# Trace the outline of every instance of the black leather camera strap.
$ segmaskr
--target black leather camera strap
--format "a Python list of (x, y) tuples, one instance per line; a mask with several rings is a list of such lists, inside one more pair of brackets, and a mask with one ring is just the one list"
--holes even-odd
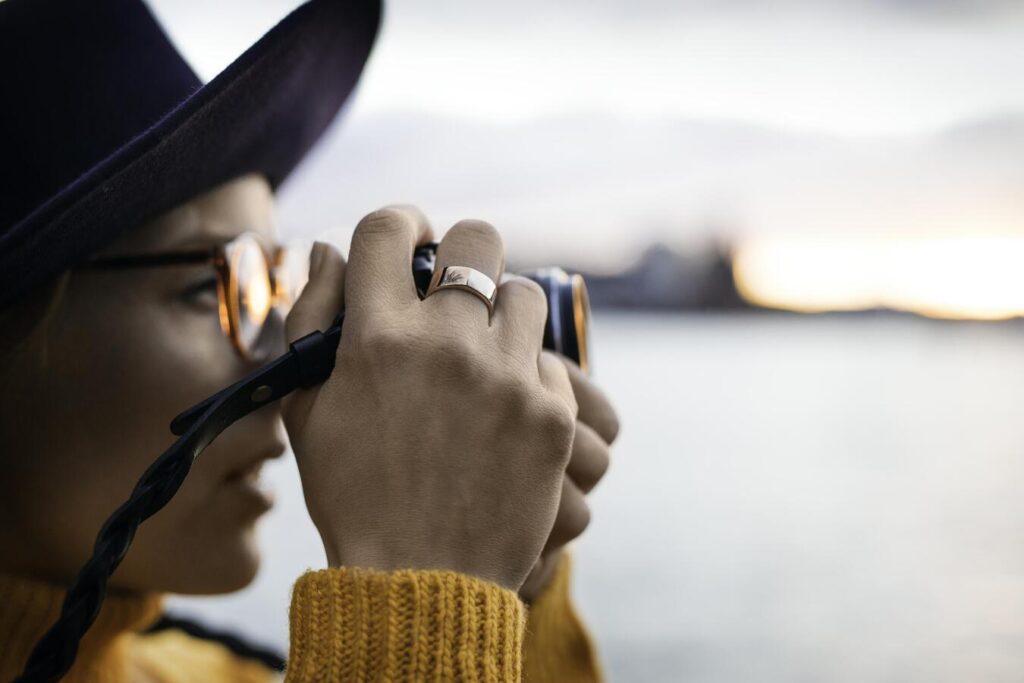
[(201, 417), (205, 416), (210, 407), (217, 403), (218, 408), (205, 418), (211, 429), (216, 429), (215, 435), (234, 422), (262, 406), (281, 398), (297, 388), (307, 388), (324, 381), (331, 373), (334, 367), (336, 350), (339, 343), (343, 316), (339, 315), (325, 332), (316, 331), (291, 343), (288, 352), (239, 381), (177, 415), (171, 422), (171, 431), (176, 435), (184, 435), (190, 426)]

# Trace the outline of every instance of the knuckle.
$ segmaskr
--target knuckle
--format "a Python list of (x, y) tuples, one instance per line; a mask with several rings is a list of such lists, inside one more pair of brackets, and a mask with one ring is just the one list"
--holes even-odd
[(564, 402), (556, 398), (546, 398), (535, 401), (535, 412), (532, 421), (539, 436), (553, 447), (553, 451), (563, 458), (567, 458), (571, 451), (571, 446), (575, 431), (575, 418), (572, 412)]
[(592, 480), (590, 483), (592, 488), (606, 475), (611, 463), (610, 451), (606, 448), (601, 450), (593, 471)]
[(466, 383), (468, 379), (476, 391), (481, 387), (495, 384), (489, 377), (494, 374), (475, 339), (457, 328), (448, 327), (437, 330), (418, 342), (414, 351), (418, 360), (417, 364), (425, 369), (426, 375), (434, 381)]
[(484, 373), (484, 365), (479, 357), (479, 350), (466, 335), (451, 335), (435, 348), (433, 360), (437, 366), (448, 374), (456, 375), (461, 378), (478, 377)]
[(504, 285), (512, 296), (521, 297), (527, 307), (539, 311), (543, 311), (546, 316), (547, 304), (547, 298), (543, 289), (537, 282), (526, 277), (518, 275), (509, 276)]
[(558, 355), (554, 352), (544, 347), (540, 353), (540, 362), (544, 365), (546, 370), (568, 381), (568, 372)]
[(397, 359), (406, 357), (410, 350), (410, 341), (407, 334), (403, 333), (399, 328), (389, 327), (381, 327), (374, 329), (361, 331), (351, 336), (352, 345), (356, 353), (350, 355), (359, 362), (367, 364), (371, 367), (378, 367), (392, 364)]
[(609, 406), (600, 412), (596, 421), (598, 424), (593, 426), (600, 436), (609, 444), (613, 443), (617, 438), (620, 432), (621, 425), (617, 413)]
[(566, 513), (565, 526), (565, 531), (570, 538), (575, 538), (581, 535), (587, 529), (590, 524), (592, 516), (589, 505), (580, 497), (573, 499), (574, 503), (570, 505)]
[(545, 349), (540, 353), (541, 374), (545, 385), (551, 393), (567, 407), (574, 422), (579, 410), (579, 405), (576, 395), (571, 389), (571, 384), (566, 365), (556, 353)]
[(531, 406), (536, 400), (536, 391), (530, 387), (520, 373), (507, 369), (498, 372), (490, 385), (497, 390), (498, 396), (505, 411), (511, 415), (524, 415), (528, 417)]
[(586, 493), (592, 490), (600, 481), (605, 475), (610, 465), (610, 454), (607, 448), (594, 448), (588, 455), (588, 461), (585, 468), (579, 468), (581, 471), (576, 472), (573, 478), (582, 491)]
[(486, 221), (475, 219), (465, 219), (459, 221), (450, 228), (449, 234), (462, 238), (483, 241), (489, 244), (495, 244), (502, 245), (502, 240), (500, 234), (494, 226)]

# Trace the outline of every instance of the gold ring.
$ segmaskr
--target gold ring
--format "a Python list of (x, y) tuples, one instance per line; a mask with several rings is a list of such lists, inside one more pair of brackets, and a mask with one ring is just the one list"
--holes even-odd
[(435, 271), (426, 295), (427, 298), (443, 288), (450, 288), (467, 291), (481, 299), (487, 306), (489, 315), (493, 314), (494, 302), (496, 298), (497, 288), (493, 280), (483, 273), (473, 268), (462, 266), (448, 266), (438, 271)]

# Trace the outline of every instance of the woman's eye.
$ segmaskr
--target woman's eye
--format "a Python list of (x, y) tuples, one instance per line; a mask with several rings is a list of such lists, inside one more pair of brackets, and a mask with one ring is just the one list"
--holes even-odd
[(181, 294), (181, 298), (188, 303), (196, 305), (217, 305), (217, 281), (215, 277), (210, 278), (202, 280), (186, 288)]

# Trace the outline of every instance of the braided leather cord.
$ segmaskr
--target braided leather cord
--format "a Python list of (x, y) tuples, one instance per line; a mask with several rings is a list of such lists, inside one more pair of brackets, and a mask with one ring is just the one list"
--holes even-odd
[[(121, 562), (129, 547), (139, 524), (163, 507), (177, 491), (190, 469), (193, 457), (188, 447), (191, 440), (183, 438), (156, 460), (139, 481), (130, 498), (112, 514), (100, 531), (91, 557), (81, 570), (65, 597), (59, 619), (36, 644), (23, 672), (15, 681), (19, 683), (33, 681), (57, 681), (64, 675), (74, 662), (80, 641), (97, 616), (105, 596), (108, 579)], [(198, 435), (201, 423), (194, 425)]]

